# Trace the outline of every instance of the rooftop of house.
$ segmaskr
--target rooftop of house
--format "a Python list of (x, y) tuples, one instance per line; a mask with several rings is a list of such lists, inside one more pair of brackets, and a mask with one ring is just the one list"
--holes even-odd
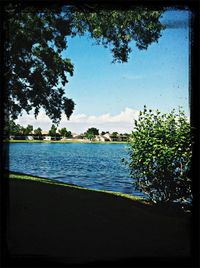
[(48, 135), (49, 133), (49, 131), (43, 130), (41, 131), (42, 135)]

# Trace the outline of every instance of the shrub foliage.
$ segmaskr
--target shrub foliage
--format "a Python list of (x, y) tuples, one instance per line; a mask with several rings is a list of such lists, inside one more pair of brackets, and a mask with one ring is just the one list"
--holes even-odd
[(192, 151), (191, 127), (183, 111), (180, 108), (176, 115), (175, 110), (168, 114), (161, 114), (159, 111), (153, 112), (144, 106), (144, 111), (140, 112), (138, 120), (135, 120), (135, 127), (130, 137), (129, 144), (129, 150), (130, 160), (128, 164), (130, 169), (131, 177), (135, 179), (136, 190), (137, 189), (148, 195), (150, 200), (156, 203), (160, 202), (165, 203), (170, 203), (175, 201), (184, 202), (191, 200), (192, 196), (191, 185), (190, 170)]

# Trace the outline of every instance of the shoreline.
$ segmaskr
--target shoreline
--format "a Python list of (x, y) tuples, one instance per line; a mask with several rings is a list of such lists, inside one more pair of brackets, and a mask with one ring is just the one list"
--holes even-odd
[(60, 141), (62, 140), (55, 141), (51, 140), (53, 141), (37, 140), (12, 140), (6, 141), (5, 139), (4, 143), (82, 143), (87, 144), (85, 143), (90, 144), (128, 144), (128, 142), (108, 141), (104, 142), (98, 141), (88, 141), (82, 140), (84, 141), (80, 140), (68, 140)]
[(144, 198), (140, 196), (128, 194), (120, 192), (114, 192), (116, 191), (97, 189), (89, 188), (75, 184), (60, 181), (43, 177), (17, 172), (5, 170), (5, 173), (8, 178), (12, 180), (32, 181), (46, 184), (64, 187), (68, 188), (72, 188), (85, 191), (92, 192), (96, 192), (102, 194), (107, 194), (118, 198), (124, 198), (128, 200), (130, 200), (139, 204), (153, 209), (153, 212), (160, 213), (164, 215), (166, 214), (166, 215), (174, 217), (179, 216), (186, 216), (186, 218), (189, 214), (181, 210), (176, 210), (175, 207), (170, 209), (170, 207), (164, 207), (164, 211), (162, 206), (158, 206), (154, 203), (149, 200)]
[(30, 175), (28, 174), (10, 171), (6, 171), (7, 174), (8, 172), (9, 179), (27, 180), (44, 183), (48, 184), (57, 185), (65, 187), (69, 187), (82, 190), (97, 192), (104, 193), (125, 198), (136, 201), (140, 202), (143, 204), (150, 205), (150, 202), (149, 202), (143, 198), (138, 196), (126, 194), (124, 193), (111, 191), (107, 190), (103, 190), (95, 189), (88, 188), (74, 184), (67, 183), (46, 178), (37, 176)]

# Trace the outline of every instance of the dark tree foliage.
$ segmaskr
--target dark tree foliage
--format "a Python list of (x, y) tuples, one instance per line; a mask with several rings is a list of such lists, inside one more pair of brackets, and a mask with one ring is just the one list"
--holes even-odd
[(57, 131), (57, 127), (53, 124), (52, 123), (51, 129), (49, 131), (49, 135), (53, 137), (56, 137)]
[(18, 124), (17, 124), (12, 120), (8, 120), (5, 125), (4, 128), (4, 137), (7, 138), (11, 135), (12, 137), (12, 135), (17, 136), (26, 136), (32, 133), (33, 129), (33, 126), (31, 125), (27, 125), (27, 127), (24, 127)]
[(42, 129), (40, 127), (34, 130), (34, 134), (38, 136), (42, 136)]
[(67, 75), (73, 75), (73, 66), (70, 59), (62, 57), (61, 53), (67, 46), (65, 37), (71, 34), (70, 28), (70, 17), (61, 15), (61, 9), (55, 10), (46, 9), (39, 11), (35, 8), (29, 8), (22, 10), (16, 11), (17, 6), (8, 6), (6, 13), (6, 18), (8, 27), (5, 45), (5, 56), (6, 70), (5, 74), (6, 82), (6, 98), (8, 103), (6, 103), (6, 114), (10, 114), (13, 119), (16, 119), (23, 110), (30, 112), (34, 106), (35, 117), (38, 115), (40, 108), (43, 108), (51, 119), (56, 122), (60, 121), (62, 109), (64, 110), (68, 118), (69, 118), (74, 108), (74, 102), (64, 96), (64, 88), (67, 82)]
[(86, 131), (86, 135), (87, 134), (99, 135), (99, 130), (97, 128), (93, 127), (91, 128), (90, 128)]
[(27, 127), (23, 128), (25, 127), (21, 127), (21, 132), (23, 136), (26, 136), (32, 133), (33, 129), (33, 126), (31, 125), (27, 125)]
[(8, 120), (10, 121), (6, 121), (6, 123), (4, 127), (4, 137), (7, 138), (10, 136), (8, 135), (15, 135), (17, 136), (21, 134), (21, 129), (22, 127), (18, 124), (17, 124), (12, 120)]
[(85, 133), (85, 137), (91, 140), (95, 138), (96, 135), (99, 135), (99, 130), (97, 128), (91, 127), (93, 128), (89, 128)]
[(109, 48), (113, 55), (113, 62), (126, 62), (131, 51), (130, 44), (133, 40), (139, 49), (147, 49), (148, 45), (158, 40), (161, 34), (163, 27), (159, 20), (162, 14), (162, 11), (150, 11), (146, 8), (136, 8), (132, 10), (108, 10), (93, 8), (89, 8), (85, 6), (58, 6), (51, 8), (45, 8), (29, 7), (23, 8), (18, 4), (10, 4), (6, 6), (5, 15), (5, 26), (6, 30), (5, 51), (5, 114), (15, 120), (24, 110), (28, 113), (33, 110), (36, 118), (42, 107), (54, 123), (58, 123), (61, 119), (61, 113), (64, 112), (68, 120), (74, 109), (74, 101), (65, 96), (66, 85), (68, 82), (68, 77), (73, 75), (74, 67), (70, 59), (63, 56), (63, 51), (67, 50), (67, 39), (79, 35), (87, 34), (99, 44)]
[(72, 135), (71, 131), (67, 131), (67, 129), (66, 128), (62, 128), (57, 132), (59, 132), (61, 136), (69, 138), (73, 137), (72, 136)]
[(85, 32), (88, 32), (90, 37), (95, 40), (97, 44), (103, 45), (105, 48), (109, 47), (113, 55), (113, 62), (127, 62), (131, 49), (130, 44), (133, 40), (139, 49), (147, 49), (149, 45), (153, 42), (158, 42), (158, 40), (161, 35), (161, 31), (164, 27), (159, 20), (162, 14), (162, 11), (151, 11), (146, 8), (142, 7), (138, 7), (131, 10), (104, 10), (92, 11), (88, 12), (88, 10), (84, 8), (80, 9), (80, 11), (76, 12), (73, 20), (74, 32), (75, 34), (84, 35)]
[(112, 137), (118, 137), (119, 133), (118, 132), (114, 132), (110, 135), (112, 135)]

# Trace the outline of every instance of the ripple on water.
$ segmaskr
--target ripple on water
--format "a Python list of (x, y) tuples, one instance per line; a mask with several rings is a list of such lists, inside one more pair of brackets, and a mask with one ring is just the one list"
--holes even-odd
[(51, 179), (81, 186), (93, 189), (114, 191), (119, 192), (137, 195), (141, 195), (141, 193), (136, 191), (129, 175), (129, 170), (121, 161), (122, 157), (127, 159), (128, 155), (123, 144), (81, 144), (71, 143), (67, 144), (51, 143), (47, 144), (41, 143), (11, 143), (9, 150), (9, 167), (11, 171), (15, 171), (43, 177), (47, 177)]

